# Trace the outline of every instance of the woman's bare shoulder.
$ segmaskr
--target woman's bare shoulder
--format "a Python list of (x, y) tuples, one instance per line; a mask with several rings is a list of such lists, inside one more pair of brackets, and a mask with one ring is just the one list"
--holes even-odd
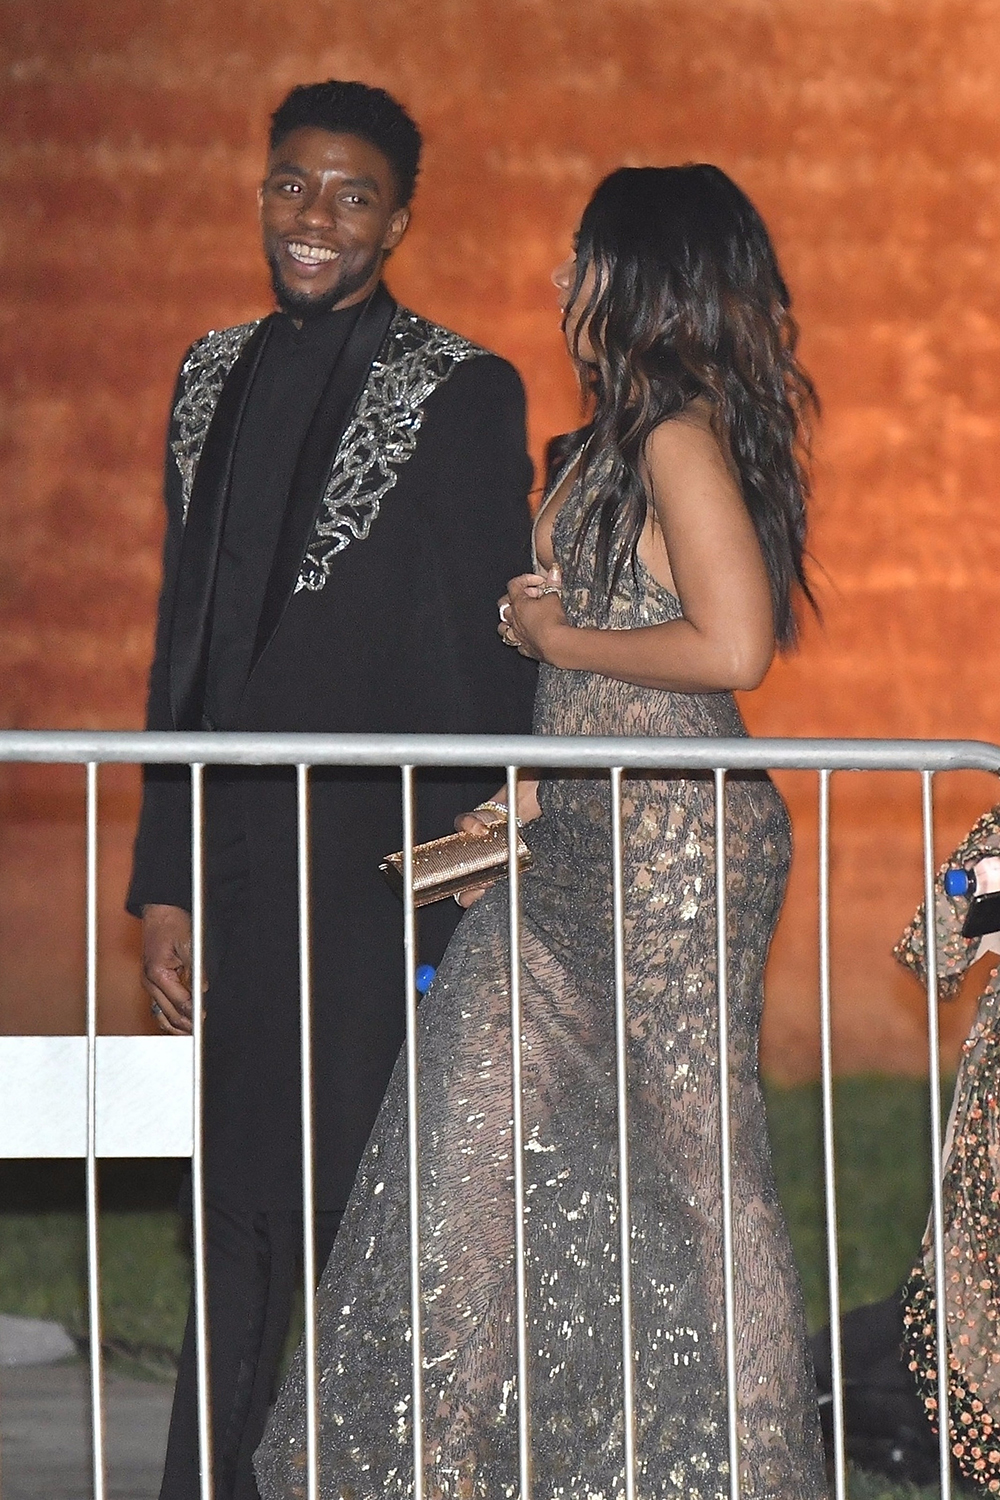
[(660, 475), (677, 474), (709, 466), (714, 470), (721, 468), (731, 473), (731, 468), (713, 424), (711, 404), (699, 397), (679, 413), (657, 424), (646, 441), (645, 456), (654, 480)]

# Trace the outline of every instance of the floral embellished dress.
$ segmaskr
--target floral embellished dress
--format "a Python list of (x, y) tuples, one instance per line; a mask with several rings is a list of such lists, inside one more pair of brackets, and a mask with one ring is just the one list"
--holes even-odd
[[(949, 1426), (953, 1455), (963, 1473), (993, 1493), (1000, 1493), (1000, 1120), (997, 1095), (1000, 1088), (1000, 969), (994, 966), (980, 1000), (976, 1020), (964, 1044), (946, 1136), (942, 1173), (949, 1389)], [(1000, 804), (984, 815), (939, 873), (935, 912), (939, 996), (955, 995), (964, 974), (980, 954), (980, 939), (960, 935), (969, 898), (946, 896), (942, 883), (944, 871), (957, 865), (970, 867), (986, 856), (1000, 854)], [(908, 1362), (933, 1425), (939, 1424), (933, 1226), (929, 1220), (920, 1255), (904, 1294), (904, 1333)], [(926, 976), (926, 922), (922, 906), (894, 949), (897, 959), (924, 980)]]
[[(637, 1482), (642, 1499), (729, 1500), (725, 1364), (717, 1021), (714, 792), (710, 775), (648, 774), (626, 778), (623, 793)], [(556, 774), (539, 787), (542, 816), (524, 829), (535, 860), (522, 882), (521, 994), (523, 1017), (529, 1411), (535, 1500), (617, 1500), (625, 1494), (609, 786), (607, 778)], [(515, 1500), (519, 1495), (509, 961), (507, 887), (501, 881), (470, 909), (456, 933), (419, 1013), (419, 1129), (425, 1493), (431, 1500)], [(744, 1500), (820, 1500), (827, 1492), (798, 1279), (772, 1173), (757, 1061), (764, 964), (782, 901), (790, 853), (789, 823), (783, 801), (766, 775), (733, 776), (727, 796), (737, 1393)], [(405, 1061), (397, 1066), (318, 1294), (320, 1491), (325, 1500), (400, 1500), (413, 1494)], [(746, 731), (730, 694), (671, 694), (584, 672), (541, 668), (534, 731), (544, 735), (742, 736)], [(305, 1495), (304, 1366), (300, 1348), (255, 1461), (263, 1500)], [(679, 617), (680, 603), (642, 568), (625, 570), (606, 622), (592, 603), (593, 559), (587, 549), (563, 595), (569, 621), (629, 630)], [(566, 575), (587, 496), (579, 482), (555, 518), (552, 543)]]

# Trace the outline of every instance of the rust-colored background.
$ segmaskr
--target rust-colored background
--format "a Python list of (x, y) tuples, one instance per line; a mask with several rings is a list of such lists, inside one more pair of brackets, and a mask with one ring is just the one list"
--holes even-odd
[[(804, 330), (803, 351), (826, 403), (817, 456), (814, 549), (825, 570), (823, 627), (808, 626), (801, 654), (779, 665), (744, 708), (757, 733), (996, 737), (1000, 363), (1000, 4), (990, 0), (496, 0), (7, 0), (2, 10), (4, 98), (0, 128), (2, 316), (2, 724), (133, 728), (140, 723), (159, 565), (158, 467), (166, 407), (177, 361), (192, 337), (268, 309), (253, 207), (268, 113), (293, 83), (335, 75), (387, 85), (412, 109), (427, 135), (426, 162), (412, 229), (390, 272), (401, 299), (499, 350), (520, 366), (529, 387), (533, 449), (578, 418), (549, 277), (595, 180), (617, 164), (711, 159), (733, 174), (761, 206), (779, 246)], [(835, 778), (835, 993), (838, 1066), (917, 1071), (925, 1064), (921, 995), (887, 955), (920, 890), (916, 778)], [(0, 881), (0, 1000), (5, 1031), (79, 1029), (82, 1013), (82, 772), (5, 771)], [(764, 1061), (786, 1079), (816, 1070), (814, 785), (805, 775), (782, 778), (796, 818), (798, 850), (793, 886), (770, 972)], [(102, 1022), (109, 1031), (144, 1027), (131, 924), (120, 912), (136, 800), (133, 775), (102, 775)], [(994, 796), (990, 777), (940, 778), (940, 854)], [(969, 1015), (969, 996), (945, 1014), (946, 1047), (953, 1055)]]

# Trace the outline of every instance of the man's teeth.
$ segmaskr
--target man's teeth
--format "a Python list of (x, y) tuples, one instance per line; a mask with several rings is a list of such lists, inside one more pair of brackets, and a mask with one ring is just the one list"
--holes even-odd
[(339, 252), (323, 247), (317, 247), (291, 241), (288, 245), (289, 252), (294, 258), (307, 263), (316, 264), (331, 261), (339, 257)]

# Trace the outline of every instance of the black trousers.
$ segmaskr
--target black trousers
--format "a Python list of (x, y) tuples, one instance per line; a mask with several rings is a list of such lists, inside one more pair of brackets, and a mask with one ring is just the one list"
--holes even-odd
[[(302, 1214), (293, 1212), (233, 1212), (217, 1205), (206, 1204), (206, 1243), (213, 1449), (213, 1500), (260, 1500), (251, 1465), (273, 1398), (302, 1260), (303, 1236)], [(160, 1500), (199, 1500), (199, 1451), (194, 1303), (192, 1299), (178, 1367)], [(315, 1241), (318, 1270), (326, 1264), (341, 1217), (340, 1212), (316, 1213)]]

